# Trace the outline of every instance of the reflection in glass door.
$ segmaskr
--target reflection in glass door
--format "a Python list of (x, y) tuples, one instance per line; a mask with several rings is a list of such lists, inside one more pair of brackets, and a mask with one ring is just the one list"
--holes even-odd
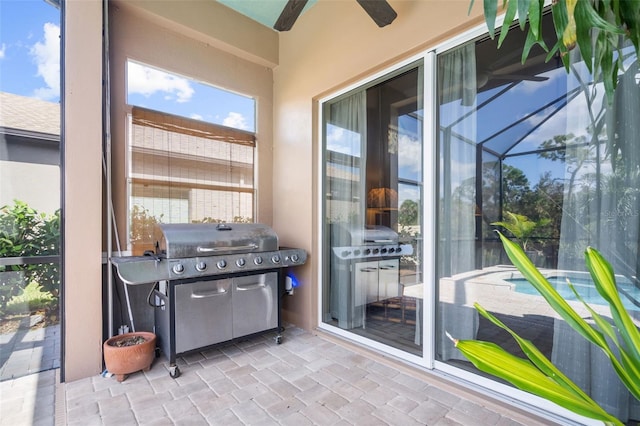
[(422, 356), (422, 341), (418, 326), (422, 293), (421, 239), (422, 193), (422, 67), (413, 65), (374, 83), (346, 94), (324, 104), (324, 183), (325, 193), (323, 313), (323, 322), (418, 356)]

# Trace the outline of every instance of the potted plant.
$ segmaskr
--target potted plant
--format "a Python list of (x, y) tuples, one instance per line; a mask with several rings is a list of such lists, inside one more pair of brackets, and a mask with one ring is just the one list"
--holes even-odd
[(106, 340), (103, 345), (103, 351), (105, 363), (108, 372), (115, 375), (118, 382), (124, 381), (129, 374), (142, 370), (147, 372), (151, 367), (155, 355), (156, 341), (156, 334), (149, 332), (140, 331), (136, 332), (126, 333), (112, 337)]

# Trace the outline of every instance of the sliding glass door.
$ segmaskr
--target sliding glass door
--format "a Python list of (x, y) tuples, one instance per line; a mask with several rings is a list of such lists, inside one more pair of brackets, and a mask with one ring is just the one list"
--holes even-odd
[[(522, 246), (529, 258), (587, 322), (592, 317), (566, 283), (569, 278), (582, 298), (597, 312), (610, 319), (608, 307), (595, 288), (586, 269), (583, 254), (587, 246), (595, 247), (612, 263), (623, 300), (632, 316), (640, 323), (639, 241), (640, 181), (640, 86), (638, 62), (631, 47), (621, 49), (623, 68), (613, 104), (606, 103), (603, 86), (588, 73), (585, 63), (573, 61), (567, 74), (559, 57), (545, 62), (546, 52), (534, 48), (526, 64), (519, 63), (524, 36), (514, 31), (498, 51), (495, 40), (485, 39), (473, 41), (438, 55), (437, 134), (437, 168), (440, 185), (437, 190), (437, 249), (436, 360), (465, 371), (481, 374), (455, 349), (446, 332), (460, 339), (476, 339), (494, 342), (518, 356), (524, 356), (510, 335), (480, 317), (472, 305), (477, 302), (521, 336), (532, 341), (551, 360), (608, 411), (624, 421), (640, 414), (640, 404), (625, 390), (602, 353), (573, 331), (509, 262), (496, 233), (497, 229)], [(553, 33), (544, 35), (553, 46)], [(542, 27), (553, 29), (548, 21)]]
[(324, 272), (322, 314), (322, 322), (414, 355), (422, 355), (421, 329), (419, 325), (422, 300), (421, 234), (422, 202), (422, 131), (423, 121), (422, 98), (422, 66), (415, 64), (325, 103), (323, 107), (324, 195)]

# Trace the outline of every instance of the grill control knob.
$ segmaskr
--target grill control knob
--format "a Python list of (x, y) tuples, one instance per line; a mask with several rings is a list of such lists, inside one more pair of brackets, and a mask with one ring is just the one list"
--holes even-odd
[(237, 262), (235, 262), (238, 267), (244, 267), (246, 262), (244, 258), (240, 258), (235, 261)]
[(379, 250), (380, 249), (377, 248), (373, 249), (373, 253), (376, 254), (380, 253), (379, 252)]
[(361, 252), (359, 251), (361, 250), (355, 249), (357, 250), (353, 250), (355, 251), (353, 252), (355, 256), (359, 256)]
[(342, 257), (347, 257), (352, 253), (350, 252), (351, 251), (345, 250), (341, 253), (342, 255)]
[(195, 265), (196, 270), (200, 272), (202, 272), (206, 270), (207, 269), (207, 265), (205, 262), (201, 261)]
[(402, 249), (399, 245), (396, 249), (396, 253), (399, 253), (403, 250)]
[(293, 263), (297, 263), (299, 260), (299, 256), (296, 254), (292, 254), (290, 258)]
[(383, 248), (379, 251), (383, 254), (387, 253), (387, 249), (385, 248)]
[(273, 255), (271, 259), (274, 264), (276, 264), (280, 263), (281, 260), (279, 255)]
[(259, 265), (261, 265), (263, 263), (263, 259), (259, 256), (258, 256), (254, 258), (254, 264)]
[(389, 253), (393, 253), (395, 252), (395, 248), (392, 247), (388, 249)]
[(226, 268), (227, 264), (228, 263), (224, 260), (219, 260), (216, 265), (218, 269), (222, 269)]
[(371, 250), (369, 249), (365, 249), (364, 252), (365, 255), (369, 255), (371, 252)]
[(177, 264), (175, 264), (172, 269), (175, 274), (182, 274), (184, 271), (184, 265), (183, 265), (179, 263)]

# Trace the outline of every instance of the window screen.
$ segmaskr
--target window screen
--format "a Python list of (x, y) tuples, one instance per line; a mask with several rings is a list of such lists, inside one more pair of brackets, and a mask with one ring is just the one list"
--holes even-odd
[(129, 146), (129, 220), (130, 249), (136, 254), (152, 248), (157, 238), (153, 235), (156, 223), (231, 222), (253, 222), (255, 193), (254, 182), (254, 165), (255, 137), (253, 133), (138, 107), (132, 107)]

